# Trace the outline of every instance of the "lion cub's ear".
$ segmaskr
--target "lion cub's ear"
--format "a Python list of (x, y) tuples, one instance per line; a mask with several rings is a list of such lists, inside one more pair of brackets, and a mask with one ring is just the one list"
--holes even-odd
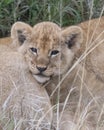
[(67, 44), (68, 48), (73, 50), (75, 52), (80, 48), (80, 44), (81, 44), (83, 40), (83, 36), (82, 29), (80, 27), (76, 26), (72, 26), (67, 28), (63, 30), (62, 29), (62, 34), (64, 43)]
[(32, 29), (33, 28), (29, 25), (25, 23), (21, 22), (17, 22), (12, 26), (11, 33), (11, 37), (13, 40), (14, 41), (18, 42), (20, 46), (21, 45), (23, 44), (25, 40), (27, 40), (31, 39)]

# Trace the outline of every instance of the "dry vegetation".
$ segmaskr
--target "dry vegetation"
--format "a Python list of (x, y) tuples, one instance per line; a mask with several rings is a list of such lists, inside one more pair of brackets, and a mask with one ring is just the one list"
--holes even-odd
[[(69, 25), (78, 23), (87, 19), (89, 19), (97, 17), (101, 17), (104, 13), (104, 1), (102, 0), (76, 0), (78, 1), (73, 0), (69, 2), (69, 0), (55, 0), (50, 1), (46, 0), (40, 1), (32, 0), (28, 0), (24, 1), (24, 0), (19, 1), (13, 0), (2, 0), (0, 3), (0, 37), (6, 36), (10, 34), (10, 29), (12, 24), (17, 21), (23, 21), (32, 25), (41, 21), (45, 21), (47, 20), (55, 22), (60, 25), (63, 26), (67, 26)], [(84, 67), (83, 70), (83, 74), (81, 78), (82, 81), (80, 93), (80, 97), (78, 101), (78, 109), (77, 109), (72, 122), (69, 122), (70, 126), (71, 126), (70, 130), (93, 130), (93, 128), (80, 128), (83, 126), (84, 122), (88, 116), (92, 113), (96, 114), (96, 110), (94, 111), (89, 111), (90, 106), (92, 105), (93, 101), (97, 103), (97, 102), (96, 98), (92, 94), (89, 90), (88, 90), (91, 96), (92, 96), (92, 100), (90, 100), (83, 111), (80, 111), (80, 107), (82, 98), (83, 81), (84, 75)], [(86, 58), (86, 56), (96, 48), (100, 43), (97, 44), (97, 45), (90, 49), (90, 45), (87, 49), (90, 51), (85, 51), (85, 52), (72, 67), (66, 74), (63, 78), (59, 83), (56, 88), (60, 88), (61, 84), (63, 81), (72, 70), (76, 67), (79, 62)], [(4, 123), (5, 120), (5, 125), (4, 130), (10, 130), (14, 127), (13, 120), (11, 119), (7, 120), (2, 113), (1, 115), (0, 113), (0, 122)], [(96, 130), (103, 130), (104, 126), (104, 119), (102, 119), (102, 115), (104, 114), (104, 105), (101, 106), (103, 106), (99, 114), (98, 115), (98, 120)], [(63, 106), (62, 113), (64, 113), (64, 109), (67, 103), (67, 100), (69, 100), (71, 93), (77, 88), (71, 88), (71, 89), (64, 103), (65, 104), (60, 104)], [(55, 117), (57, 119), (57, 123), (55, 122), (57, 126), (57, 130), (59, 130), (59, 123), (58, 125), (59, 117), (59, 105), (58, 105), (53, 108), (57, 110)], [(97, 30), (97, 25), (99, 25), (99, 22), (95, 27), (95, 29), (90, 40), (89, 35), (87, 41), (91, 41), (93, 38), (94, 34)], [(76, 124), (76, 126), (73, 122), (77, 119)], [(90, 24), (89, 22), (89, 26), (88, 30), (90, 30)], [(75, 118), (78, 116), (80, 118)], [(89, 125), (90, 127), (90, 122)]]

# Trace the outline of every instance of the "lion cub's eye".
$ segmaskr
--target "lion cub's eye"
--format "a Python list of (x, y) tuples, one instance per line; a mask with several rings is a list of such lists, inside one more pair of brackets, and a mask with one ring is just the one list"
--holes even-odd
[(54, 56), (58, 54), (60, 52), (58, 50), (54, 50), (51, 52), (51, 56)]
[(37, 53), (37, 49), (33, 47), (29, 49), (34, 53)]

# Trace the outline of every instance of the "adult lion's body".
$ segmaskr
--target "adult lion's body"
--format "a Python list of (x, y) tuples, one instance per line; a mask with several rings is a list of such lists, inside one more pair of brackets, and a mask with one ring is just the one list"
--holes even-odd
[(10, 45), (12, 42), (12, 38), (11, 37), (7, 37), (5, 38), (0, 38), (0, 44)]
[(103, 17), (100, 19), (101, 18), (93, 20), (82, 23), (79, 25), (83, 30), (84, 35), (83, 42), (81, 45), (82, 45), (80, 51), (82, 51), (78, 54), (80, 55), (80, 53), (83, 54), (82, 52), (86, 51), (87, 50), (88, 50), (87, 63), (88, 67), (86, 68), (89, 68), (91, 72), (92, 70), (98, 77), (100, 81), (101, 79), (104, 83), (104, 63), (103, 65), (104, 61), (104, 17)]
[[(13, 42), (10, 46), (13, 50), (18, 49), (18, 51), (24, 55), (29, 66), (31, 73), (37, 81), (42, 84), (46, 82), (45, 86), (50, 96), (53, 105), (59, 105), (60, 102), (60, 120), (59, 124), (60, 130), (86, 130), (88, 129), (93, 130), (98, 129), (103, 130), (104, 126), (102, 125), (103, 121), (103, 114), (104, 92), (104, 21), (104, 16), (100, 19), (96, 19), (92, 20), (82, 23), (77, 26), (73, 26), (63, 29), (62, 29), (57, 25), (53, 23), (49, 22), (43, 22), (36, 25), (32, 28), (28, 25), (20, 22), (17, 22), (13, 27), (11, 31)], [(55, 124), (57, 122), (54, 118)]]

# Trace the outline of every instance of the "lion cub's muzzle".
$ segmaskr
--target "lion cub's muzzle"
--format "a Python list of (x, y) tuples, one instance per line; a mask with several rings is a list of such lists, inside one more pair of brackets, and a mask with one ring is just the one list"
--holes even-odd
[(44, 83), (48, 81), (50, 78), (50, 76), (47, 76), (44, 74), (47, 69), (47, 66), (43, 66), (37, 65), (36, 68), (38, 70), (38, 74), (34, 75), (35, 79), (40, 83)]
[(46, 66), (42, 67), (38, 66), (36, 66), (37, 70), (41, 73), (45, 71), (47, 68)]

